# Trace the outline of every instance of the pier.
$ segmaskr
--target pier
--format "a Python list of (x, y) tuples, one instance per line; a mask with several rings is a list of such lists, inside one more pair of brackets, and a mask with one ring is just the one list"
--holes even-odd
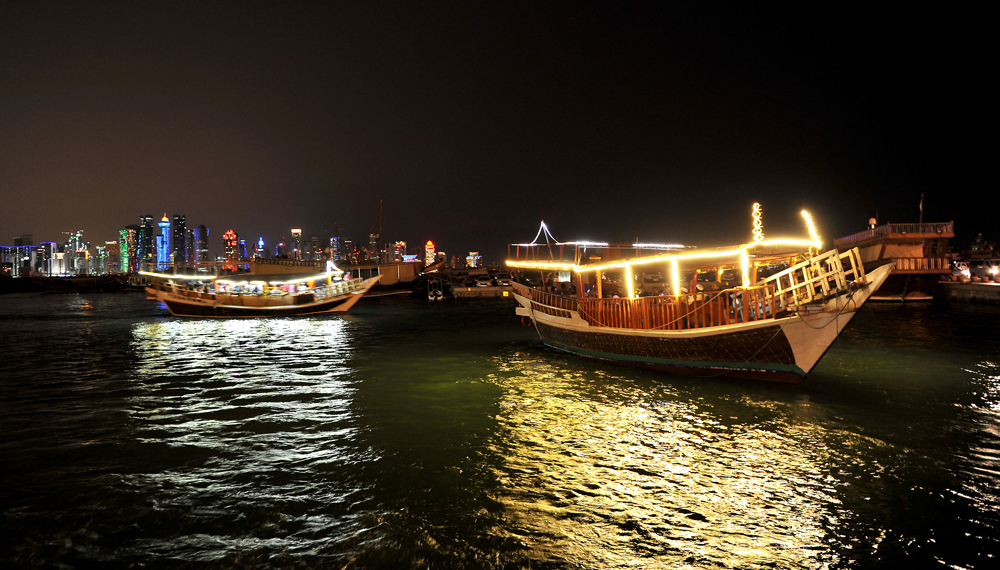
[(992, 282), (954, 282), (942, 281), (939, 285), (938, 295), (941, 299), (952, 302), (961, 302), (985, 304), (1000, 304), (1000, 283)]

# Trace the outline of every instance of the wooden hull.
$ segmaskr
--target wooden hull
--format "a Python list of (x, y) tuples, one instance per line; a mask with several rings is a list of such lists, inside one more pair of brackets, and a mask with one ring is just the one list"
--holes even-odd
[(522, 295), (514, 293), (519, 303), (518, 314), (531, 318), (542, 341), (551, 347), (587, 357), (618, 363), (711, 377), (726, 376), (788, 382), (802, 382), (871, 293), (881, 285), (891, 269), (891, 265), (877, 269), (868, 275), (867, 283), (849, 295), (841, 295), (816, 305), (803, 308), (795, 315), (761, 321), (676, 331), (642, 330), (592, 326), (575, 311), (541, 306)]
[(269, 299), (265, 297), (258, 297), (253, 301), (260, 304), (253, 306), (238, 303), (239, 299), (230, 297), (228, 302), (224, 296), (208, 296), (192, 298), (153, 288), (147, 288), (147, 295), (164, 303), (172, 315), (183, 317), (212, 318), (250, 318), (304, 316), (345, 313), (379, 280), (377, 276), (364, 281), (361, 286), (344, 294), (314, 302), (291, 304), (284, 303), (280, 304), (275, 300), (268, 304)]

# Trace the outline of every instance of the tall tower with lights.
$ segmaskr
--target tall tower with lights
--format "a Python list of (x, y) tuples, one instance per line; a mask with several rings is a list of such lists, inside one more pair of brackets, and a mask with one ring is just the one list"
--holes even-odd
[(172, 249), (171, 244), (171, 223), (165, 212), (159, 224), (161, 235), (157, 237), (157, 270), (165, 270), (171, 266)]

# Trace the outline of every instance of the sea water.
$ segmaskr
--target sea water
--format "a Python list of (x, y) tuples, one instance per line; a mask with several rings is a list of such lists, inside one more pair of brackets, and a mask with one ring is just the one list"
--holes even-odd
[(995, 568), (1000, 562), (1000, 309), (981, 305), (867, 304), (802, 386), (696, 378), (609, 365), (550, 350), (516, 316), (510, 300), (430, 303), (405, 297), (362, 300), (347, 316), (280, 319), (179, 319), (140, 294), (0, 295), (0, 563), (2, 567), (629, 568), (827, 568), (908, 567)]

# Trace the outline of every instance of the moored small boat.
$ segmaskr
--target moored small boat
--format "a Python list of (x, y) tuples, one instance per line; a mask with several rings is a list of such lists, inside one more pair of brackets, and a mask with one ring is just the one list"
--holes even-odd
[[(512, 244), (518, 254), (506, 264), (521, 274), (514, 295), (519, 304), (516, 314), (531, 320), (544, 344), (579, 355), (618, 363), (712, 376), (735, 376), (800, 383), (891, 270), (892, 263), (865, 272), (858, 249), (820, 251), (821, 242), (807, 213), (803, 212), (810, 235), (809, 239), (764, 239), (759, 206), (754, 204), (754, 241), (734, 247), (707, 249), (641, 244), (613, 245), (605, 243), (552, 241), (544, 225), (531, 244)], [(530, 271), (540, 275), (539, 285), (528, 285)], [(659, 280), (646, 284), (647, 275)]]
[(342, 279), (343, 272), (333, 267), (324, 273), (296, 278), (288, 276), (269, 275), (270, 280), (264, 280), (258, 275), (212, 277), (192, 275), (171, 275), (147, 272), (139, 272), (152, 280), (146, 289), (148, 298), (164, 302), (172, 315), (186, 317), (208, 317), (212, 318), (300, 316), (345, 313), (379, 280), (380, 276), (364, 279)]

